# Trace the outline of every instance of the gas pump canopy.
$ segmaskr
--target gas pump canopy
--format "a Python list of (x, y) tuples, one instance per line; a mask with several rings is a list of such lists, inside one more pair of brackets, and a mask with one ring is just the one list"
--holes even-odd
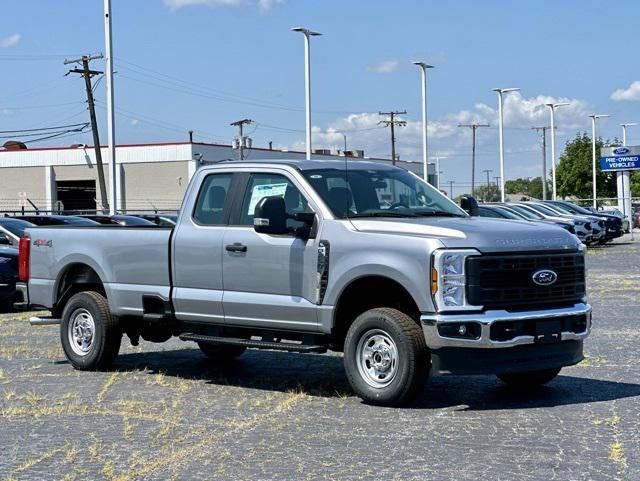
[(601, 149), (600, 166), (603, 171), (619, 171), (640, 170), (640, 146), (627, 146), (623, 147), (606, 147)]

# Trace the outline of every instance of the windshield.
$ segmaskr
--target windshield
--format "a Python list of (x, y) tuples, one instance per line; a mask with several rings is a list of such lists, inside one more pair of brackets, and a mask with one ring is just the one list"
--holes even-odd
[(444, 216), (467, 217), (464, 212), (434, 188), (416, 176), (400, 168), (381, 168), (344, 170), (332, 168), (333, 169), (317, 169), (302, 171), (305, 177), (328, 206), (336, 218), (373, 217), (399, 217)]
[(560, 213), (564, 214), (575, 215), (571, 211), (564, 206), (559, 204), (555, 204), (546, 206), (544, 206), (554, 211), (560, 212)]
[(523, 220), (523, 216), (517, 214), (505, 208), (504, 208), (497, 206), (493, 206), (490, 208), (498, 212), (504, 216), (510, 219), (517, 220)]
[(511, 209), (515, 211), (523, 216), (528, 219), (535, 220), (541, 220), (545, 218), (542, 215), (536, 212), (529, 210), (518, 205), (509, 204), (506, 209)]
[(550, 216), (558, 216), (558, 213), (538, 204), (529, 203), (531, 204), (527, 204), (527, 206), (545, 215)]
[(576, 211), (577, 213), (585, 215), (593, 215), (593, 212), (586, 209), (578, 205), (571, 203), (567, 203), (570, 207), (572, 209)]
[(63, 224), (72, 225), (91, 225), (95, 226), (99, 223), (92, 220), (84, 218), (72, 216), (66, 216), (68, 217), (61, 218), (61, 220)]

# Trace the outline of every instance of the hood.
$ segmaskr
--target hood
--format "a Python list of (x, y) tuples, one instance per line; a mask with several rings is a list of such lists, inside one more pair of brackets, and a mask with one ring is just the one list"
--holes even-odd
[(523, 221), (476, 217), (453, 218), (447, 217), (425, 217), (421, 218), (351, 219), (353, 226), (359, 231), (364, 232), (405, 235), (439, 239), (446, 247), (459, 248), (475, 248), (483, 252), (494, 252), (518, 250), (550, 250), (577, 249), (581, 242), (572, 234), (560, 227), (553, 225)]

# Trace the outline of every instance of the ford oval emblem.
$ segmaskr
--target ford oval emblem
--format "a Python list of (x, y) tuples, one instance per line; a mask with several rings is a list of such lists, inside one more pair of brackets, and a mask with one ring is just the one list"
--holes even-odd
[(630, 149), (625, 147), (619, 147), (612, 150), (615, 155), (624, 155), (629, 153), (630, 151)]
[(536, 285), (543, 286), (548, 286), (554, 284), (556, 281), (558, 276), (553, 270), (545, 269), (543, 270), (538, 270), (532, 274), (532, 280)]

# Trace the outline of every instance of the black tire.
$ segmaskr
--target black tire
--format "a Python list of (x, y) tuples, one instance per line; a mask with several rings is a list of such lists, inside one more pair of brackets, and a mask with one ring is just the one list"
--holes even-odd
[(197, 343), (200, 349), (211, 361), (221, 361), (234, 359), (242, 355), (246, 351), (246, 347), (240, 346), (235, 346), (217, 345), (205, 343)]
[[(376, 308), (365, 312), (357, 317), (349, 329), (345, 340), (344, 361), (347, 377), (353, 389), (365, 402), (378, 405), (396, 406), (408, 403), (421, 394), (430, 371), (430, 357), (421, 328), (411, 317), (393, 308)], [(382, 376), (371, 375), (375, 358), (365, 361), (362, 354), (368, 345), (371, 351), (378, 354), (378, 360), (388, 364), (388, 360), (384, 356), (395, 350), (395, 369)], [(377, 343), (376, 338), (385, 341)]]
[(502, 381), (511, 387), (522, 389), (530, 388), (543, 385), (553, 380), (560, 372), (562, 368), (551, 368), (553, 369), (548, 369), (515, 373), (498, 374), (497, 377)]
[[(113, 362), (118, 354), (121, 342), (122, 334), (118, 321), (110, 312), (107, 300), (102, 294), (92, 291), (87, 291), (76, 294), (69, 300), (64, 309), (60, 328), (61, 342), (66, 356), (74, 368), (81, 370), (100, 370), (108, 368)], [(84, 327), (89, 318), (93, 324), (91, 342), (85, 347), (84, 343), (74, 342), (73, 333), (74, 320), (76, 320), (76, 326), (85, 322)]]

